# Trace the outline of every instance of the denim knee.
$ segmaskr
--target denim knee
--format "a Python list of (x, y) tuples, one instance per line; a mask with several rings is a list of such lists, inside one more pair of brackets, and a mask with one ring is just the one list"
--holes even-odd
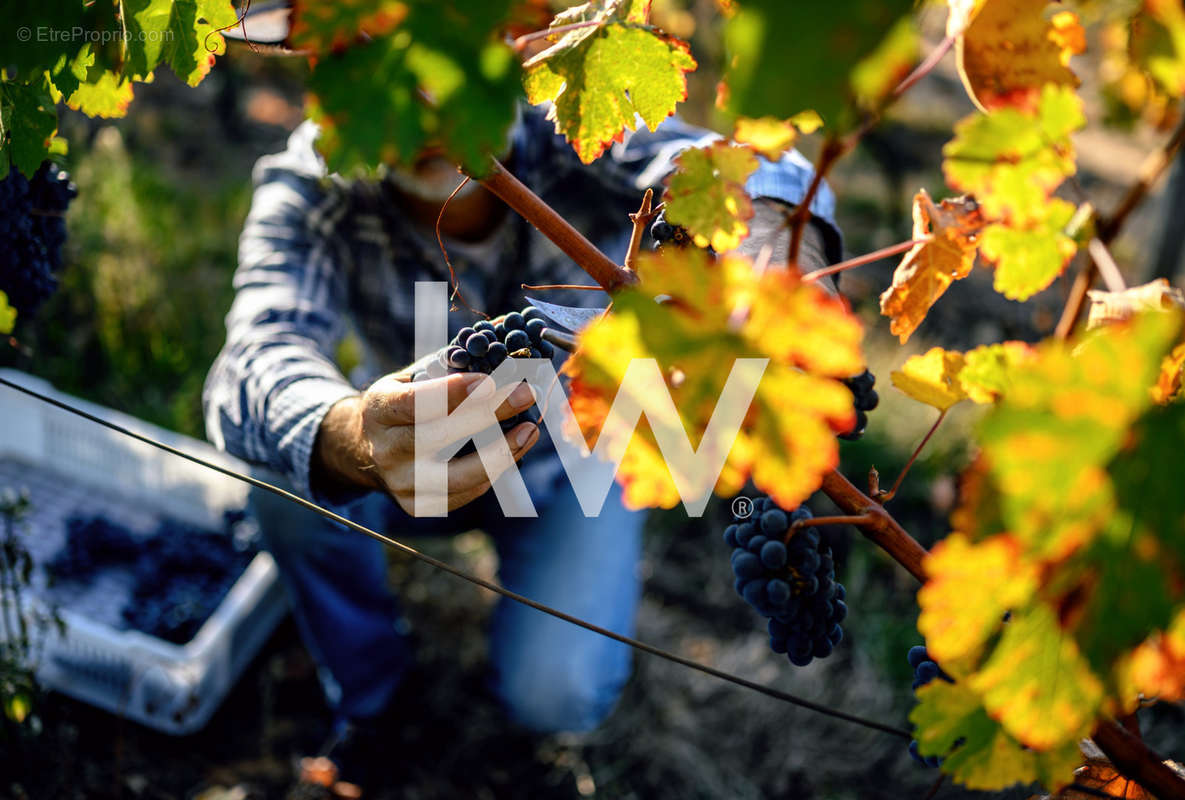
[(510, 717), (520, 724), (541, 733), (590, 731), (595, 728), (609, 715), (621, 694), (630, 672), (630, 652), (622, 644), (606, 642), (614, 648), (621, 648), (614, 658), (591, 660), (577, 652), (560, 650), (525, 663), (496, 665), (494, 677), (494, 688)]

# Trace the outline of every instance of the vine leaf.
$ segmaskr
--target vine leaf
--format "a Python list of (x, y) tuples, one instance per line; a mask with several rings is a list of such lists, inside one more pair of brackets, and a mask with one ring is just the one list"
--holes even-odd
[[(619, 443), (629, 438), (618, 477), (630, 507), (673, 506), (679, 497), (651, 430), (645, 424), (634, 430), (604, 430), (604, 423), (631, 359), (656, 359), (692, 445), (698, 447), (736, 358), (769, 359), (739, 436), (732, 444), (716, 491), (735, 494), (749, 477), (787, 508), (800, 503), (820, 485), (823, 474), (839, 462), (834, 433), (850, 429), (855, 423), (850, 394), (839, 380), (862, 370), (861, 326), (844, 304), (813, 284), (802, 284), (794, 271), (767, 269), (758, 275), (749, 259), (731, 253), (714, 260), (699, 247), (641, 254), (639, 268), (644, 283), (616, 294), (612, 312), (582, 330), (577, 351), (566, 364), (574, 414), (586, 439), (608, 436)], [(654, 408), (653, 398), (633, 398), (644, 407)]]
[(909, 358), (900, 370), (891, 373), (891, 380), (894, 386), (915, 400), (935, 408), (940, 411), (945, 411), (968, 397), (958, 378), (965, 362), (963, 354), (935, 347), (923, 355), (916, 355)]
[[(857, 122), (857, 115), (845, 112), (857, 95), (851, 83), (854, 68), (876, 51), (888, 32), (896, 31), (895, 24), (912, 10), (910, 0), (837, 0), (829, 3), (785, 2), (781, 0), (744, 0), (726, 22), (724, 37), (727, 54), (726, 89), (720, 96), (730, 112), (751, 117), (771, 115), (783, 118), (811, 108), (819, 114), (827, 125), (837, 129)], [(787, 32), (797, 33), (792, 46), (787, 46)], [(810, 79), (788, 79), (792, 76), (810, 76)]]
[(1172, 97), (1179, 98), (1185, 95), (1185, 9), (1180, 2), (1169, 0), (1158, 0), (1142, 4), (1142, 13), (1132, 20), (1129, 51), (1134, 62), (1141, 70), (1151, 76), (1159, 89)]
[(556, 43), (525, 62), (524, 84), (529, 102), (536, 104), (552, 101), (556, 130), (567, 138), (584, 164), (593, 162), (613, 140), (620, 141), (626, 129), (634, 130), (638, 115), (651, 131), (674, 112), (676, 104), (687, 97), (686, 73), (698, 66), (685, 42), (648, 27), (649, 0), (594, 0), (556, 15), (552, 27), (592, 21), (597, 24), (565, 32)]
[(1177, 613), (1173, 622), (1165, 631), (1155, 633), (1135, 650), (1123, 669), (1124, 678), (1132, 696), (1138, 692), (1157, 697), (1167, 702), (1175, 702), (1185, 697), (1185, 607)]
[(1028, 603), (1037, 588), (1038, 576), (1033, 566), (1021, 560), (1022, 549), (1019, 542), (1004, 533), (973, 544), (961, 533), (952, 533), (932, 548), (924, 563), (927, 581), (918, 593), (920, 612), (917, 629), (924, 635), (928, 651), (951, 675), (960, 676), (962, 663), (976, 661), (988, 640), (1002, 628), (1005, 613)]
[(1159, 373), (1155, 384), (1152, 389), (1154, 401), (1162, 405), (1180, 399), (1185, 388), (1185, 344), (1178, 344), (1162, 361)]
[(890, 329), (904, 344), (921, 323), (929, 309), (946, 290), (953, 281), (967, 276), (973, 267), (982, 220), (979, 207), (973, 199), (962, 197), (944, 199), (937, 207), (923, 189), (913, 198), (914, 239), (927, 239), (907, 252), (894, 273), (892, 285), (880, 296), (880, 312), (891, 319)]
[(1055, 789), (1071, 782), (1081, 757), (1076, 741), (1045, 751), (1025, 749), (988, 715), (978, 694), (963, 682), (951, 684), (941, 680), (935, 680), (917, 690), (918, 703), (909, 718), (914, 723), (920, 752), (925, 755), (937, 755), (945, 757), (941, 769), (972, 790), (1000, 789), (1018, 783), (1038, 782)]
[(398, 0), (381, 0), (377, 2), (343, 1), (329, 3), (304, 0), (297, 0), (293, 5), (291, 13), (292, 22), (286, 43), (291, 49), (316, 53), (340, 52), (363, 37), (379, 37), (392, 33), (410, 12), (407, 4)]
[(983, 0), (956, 40), (957, 56), (960, 76), (971, 98), (983, 110), (1011, 107), (1034, 111), (1044, 86), (1052, 84), (1076, 88), (1080, 82), (1068, 66), (1071, 56), (1085, 50), (1085, 34), (1075, 12), (1061, 11), (1048, 18), (1046, 4), (1029, 0)]
[(1067, 87), (1052, 85), (1044, 87), (1036, 113), (1004, 107), (986, 114), (975, 113), (956, 124), (956, 138), (945, 145), (943, 169), (948, 184), (956, 190), (973, 193), (989, 219), (1022, 225), (1039, 221), (1047, 216), (1044, 207), (1050, 195), (1065, 179), (1076, 172), (1073, 146), (1069, 135), (1085, 124), (1081, 100)]
[(93, 80), (80, 83), (67, 98), (67, 106), (92, 117), (116, 118), (125, 116), (134, 95), (134, 87), (133, 82), (109, 71), (101, 71)]
[(190, 86), (196, 86), (210, 70), (217, 55), (225, 53), (225, 42), (218, 29), (234, 24), (237, 17), (230, 0), (123, 0), (121, 4), (124, 24), (128, 34), (124, 42), (126, 50), (124, 74), (130, 77), (147, 78), (162, 61)]
[(1004, 395), (1011, 384), (1012, 370), (1035, 357), (1035, 350), (1024, 342), (1011, 341), (979, 347), (965, 354), (965, 364), (958, 376), (962, 389), (973, 402), (983, 404), (996, 402)]
[(995, 267), (994, 289), (1009, 299), (1023, 301), (1049, 286), (1063, 271), (1077, 252), (1077, 243), (1064, 232), (1076, 212), (1076, 206), (1054, 196), (1043, 206), (1044, 216), (1033, 219), (1026, 225), (993, 223), (986, 227), (980, 240), (980, 252), (986, 262)]
[(793, 147), (800, 133), (808, 135), (822, 127), (822, 119), (814, 111), (805, 111), (783, 120), (770, 116), (757, 118), (737, 117), (732, 139), (739, 144), (744, 144), (752, 147), (754, 151), (772, 161), (777, 162), (782, 154)]
[(7, 296), (4, 291), (0, 291), (0, 334), (10, 334), (14, 327), (17, 315), (17, 311), (8, 304)]
[(757, 159), (750, 148), (733, 146), (726, 142), (716, 142), (706, 147), (687, 149), (674, 160), (675, 171), (666, 177), (664, 198), (667, 219), (672, 223), (686, 228), (698, 247), (712, 246), (718, 253), (735, 249), (749, 232), (747, 222), (754, 214), (749, 196), (745, 189), (745, 182), (758, 166)]
[(878, 111), (886, 99), (890, 98), (896, 88), (910, 73), (918, 58), (919, 52), (919, 38), (914, 21), (910, 16), (900, 18), (876, 49), (853, 68), (851, 76), (851, 88), (858, 106), (870, 112)]
[(48, 79), (41, 77), (28, 84), (11, 80), (0, 80), (0, 179), (8, 174), (10, 160), (24, 174), (32, 176), (43, 160), (49, 156), (53, 138), (57, 128), (57, 117)]
[(473, 0), (441, 6), (422, 3), (411, 6), (411, 13), (394, 33), (317, 58), (308, 83), (310, 116), (322, 126), (318, 146), (332, 171), (342, 171), (379, 164), (408, 164), (428, 145), (438, 146), (475, 178), (488, 172), (490, 154), (503, 154), (521, 90), (516, 56), (510, 46), (494, 33), (509, 15), (509, 0), (481, 3)]

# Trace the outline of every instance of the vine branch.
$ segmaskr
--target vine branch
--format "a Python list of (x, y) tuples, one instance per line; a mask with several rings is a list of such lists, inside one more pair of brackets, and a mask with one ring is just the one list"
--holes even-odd
[(924, 237), (903, 242), (893, 245), (807, 273), (801, 277), (804, 283), (812, 282), (824, 277), (862, 266), (908, 251), (914, 246), (928, 242), (933, 237)]
[(858, 489), (844, 476), (835, 469), (825, 474), (821, 489), (844, 513), (868, 518), (860, 527), (865, 537), (884, 550), (921, 583), (926, 580), (922, 564), (927, 552), (885, 509)]
[(550, 240), (607, 291), (611, 293), (638, 282), (634, 272), (616, 264), (553, 209), (513, 175), (496, 159), (491, 159), (492, 168), (489, 174), (479, 180), (482, 185), (505, 202)]

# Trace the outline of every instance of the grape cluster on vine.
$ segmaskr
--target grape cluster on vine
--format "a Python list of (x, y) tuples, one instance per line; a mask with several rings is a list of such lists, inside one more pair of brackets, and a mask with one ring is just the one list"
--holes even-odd
[(790, 527), (812, 517), (809, 509), (801, 507), (789, 513), (778, 507), (770, 497), (760, 497), (754, 501), (752, 516), (739, 518), (724, 531), (724, 541), (733, 549), (731, 560), (737, 593), (760, 613), (769, 618), (770, 647), (774, 652), (787, 655), (790, 663), (804, 667), (813, 659), (829, 656), (843, 638), (842, 621), (846, 618), (845, 589), (835, 578), (834, 561), (830, 547), (822, 542), (816, 527)]
[[(938, 677), (953, 684), (953, 679), (942, 670), (935, 661), (931, 659), (925, 645), (918, 645), (911, 648), (908, 653), (908, 660), (910, 665), (914, 670), (914, 679), (912, 685), (914, 691)], [(917, 739), (910, 741), (909, 753), (916, 762), (926, 767), (935, 768), (941, 766), (942, 760), (939, 756), (923, 756), (919, 753)]]
[(0, 289), (6, 296), (9, 304), (22, 316), (32, 314), (57, 288), (57, 273), (61, 266), (61, 250), (66, 237), (64, 213), (77, 192), (65, 172), (48, 161), (42, 163), (31, 179), (26, 178), (15, 166), (10, 166), (8, 174), (0, 183)]

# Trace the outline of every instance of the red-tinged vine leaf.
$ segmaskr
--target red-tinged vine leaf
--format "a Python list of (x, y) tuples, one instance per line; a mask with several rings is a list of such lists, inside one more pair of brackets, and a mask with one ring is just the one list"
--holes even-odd
[(749, 148), (733, 146), (726, 142), (716, 142), (706, 147), (685, 149), (674, 161), (675, 170), (665, 179), (664, 201), (668, 220), (687, 229), (698, 247), (712, 246), (718, 253), (735, 249), (748, 234), (747, 220), (753, 216), (753, 208), (744, 183), (757, 168), (758, 160)]
[(891, 380), (894, 386), (915, 400), (943, 412), (968, 397), (957, 377), (965, 365), (963, 354), (935, 347), (923, 355), (916, 355), (909, 358), (900, 370), (891, 373)]
[(122, 18), (128, 36), (124, 39), (125, 55), (124, 77), (147, 78), (162, 62), (168, 64), (175, 74), (191, 86), (196, 86), (208, 73), (216, 57), (225, 51), (225, 41), (218, 29), (232, 25), (237, 17), (230, 0), (121, 0)]
[(1152, 389), (1154, 401), (1161, 405), (1181, 399), (1185, 383), (1185, 344), (1179, 344), (1163, 359), (1156, 383)]
[(854, 103), (856, 92), (852, 85), (852, 74), (859, 64), (875, 52), (888, 33), (897, 32), (896, 23), (911, 12), (910, 0), (836, 0), (830, 3), (788, 2), (781, 0), (742, 0), (726, 22), (725, 33), (727, 90), (721, 94), (730, 112), (751, 117), (771, 115), (783, 118), (808, 109), (816, 110), (828, 126), (839, 129), (858, 122), (858, 114), (844, 112)]
[(1081, 756), (1076, 742), (1069, 742), (1044, 751), (1025, 748), (990, 717), (984, 708), (981, 696), (966, 685), (965, 681), (954, 684), (941, 680), (935, 680), (917, 690), (918, 704), (910, 715), (921, 754), (943, 756), (942, 770), (967, 788), (975, 790), (1003, 789), (1014, 784), (1038, 782), (1049, 787), (1058, 788), (1072, 781), (1074, 769), (1080, 764)]
[(291, 26), (286, 44), (293, 50), (315, 53), (339, 52), (364, 37), (379, 37), (389, 34), (399, 26), (409, 13), (408, 5), (400, 0), (337, 0), (333, 3), (322, 0), (299, 0), (292, 5)]
[(1131, 18), (1129, 52), (1132, 60), (1139, 69), (1151, 76), (1159, 89), (1175, 99), (1185, 96), (1185, 8), (1179, 0), (1145, 0), (1142, 11)]
[(1022, 302), (1046, 288), (1061, 274), (1077, 252), (1077, 243), (1064, 231), (1076, 212), (1076, 206), (1054, 196), (1043, 206), (1044, 216), (1038, 219), (1032, 219), (1024, 225), (997, 223), (990, 224), (984, 229), (980, 242), (980, 252), (986, 262), (995, 268), (994, 288), (1005, 297)]
[(1030, 0), (986, 0), (978, 4), (975, 14), (956, 41), (959, 72), (970, 97), (983, 110), (1011, 107), (1034, 111), (1045, 85), (1058, 85), (1076, 88), (1080, 82), (1068, 66), (1071, 55), (1082, 52), (1085, 46), (1084, 33), (1075, 13), (1066, 10), (1050, 16), (1047, 4)]
[(1070, 134), (1085, 124), (1081, 99), (1068, 87), (1050, 85), (1043, 89), (1037, 112), (1032, 113), (1012, 108), (1004, 108), (988, 113), (974, 113), (955, 126), (956, 138), (944, 146), (943, 168), (948, 184), (958, 190), (974, 194), (989, 219), (1006, 221), (1021, 225), (1048, 217), (1044, 207), (1053, 191), (1077, 169)]
[(1148, 283), (1116, 292), (1100, 290), (1088, 290), (1088, 297), (1090, 304), (1087, 327), (1089, 331), (1100, 326), (1119, 321), (1126, 321), (1136, 314), (1146, 311), (1164, 311), (1176, 308), (1185, 310), (1185, 292), (1170, 285), (1167, 279), (1160, 278)]
[(8, 304), (7, 294), (0, 290), (0, 334), (10, 334), (14, 327), (17, 315), (17, 311)]
[(483, 3), (470, 0), (443, 6), (416, 3), (397, 33), (318, 58), (308, 82), (310, 116), (322, 126), (318, 144), (331, 170), (340, 171), (383, 164), (409, 164), (428, 145), (440, 146), (447, 156), (478, 178), (489, 170), (489, 155), (504, 155), (520, 89), (516, 54), (495, 33), (509, 10), (509, 0)]
[(962, 665), (976, 662), (987, 642), (1001, 630), (1005, 613), (1028, 604), (1038, 585), (1038, 574), (1034, 565), (1021, 559), (1022, 548), (1019, 542), (1004, 533), (973, 544), (961, 533), (952, 533), (932, 548), (924, 563), (927, 580), (918, 593), (920, 612), (917, 629), (924, 635), (928, 651), (947, 671), (958, 679), (962, 677)]
[[(92, 117), (109, 118), (117, 118), (125, 116), (134, 95), (133, 81), (121, 77), (112, 72), (105, 71), (98, 74), (95, 80), (80, 83), (67, 99), (67, 105), (71, 108)], [(149, 82), (153, 76), (149, 75), (144, 82)]]
[(892, 285), (880, 296), (880, 312), (891, 319), (890, 331), (899, 336), (901, 342), (905, 343), (922, 321), (930, 308), (954, 281), (967, 276), (972, 269), (978, 245), (977, 238), (983, 222), (976, 200), (964, 197), (944, 199), (937, 207), (923, 189), (913, 198), (914, 239), (930, 238), (908, 251), (894, 273)]
[[(586, 439), (630, 436), (630, 431), (602, 431), (603, 423), (631, 360), (655, 358), (692, 445), (698, 447), (737, 358), (769, 359), (739, 436), (732, 445), (716, 490), (734, 493), (748, 476), (786, 508), (798, 504), (821, 484), (822, 475), (839, 461), (834, 434), (854, 425), (850, 394), (839, 380), (862, 369), (861, 326), (843, 302), (786, 270), (768, 269), (758, 276), (749, 260), (731, 253), (713, 261), (699, 248), (641, 254), (639, 268), (644, 283), (615, 295), (612, 312), (582, 330), (579, 349), (567, 363), (574, 414)], [(651, 431), (643, 425), (632, 434), (618, 477), (631, 507), (675, 505), (679, 498)], [(634, 401), (646, 408), (657, 407), (653, 398), (637, 397)], [(660, 305), (654, 301), (661, 294), (670, 299)]]
[(979, 347), (964, 354), (965, 364), (958, 376), (959, 383), (969, 399), (980, 404), (993, 403), (1006, 393), (1011, 383), (1011, 371), (1017, 366), (1035, 358), (1036, 351), (1024, 342), (1010, 341)]
[(856, 65), (851, 74), (851, 86), (856, 101), (860, 108), (872, 111), (878, 110), (886, 100), (890, 98), (897, 86), (910, 74), (919, 57), (919, 38), (914, 21), (911, 17), (902, 17), (891, 29), (875, 51)]
[[(1117, 325), (1091, 332), (1077, 347), (1050, 341), (1039, 348), (1036, 357), (1011, 370), (1011, 387), (979, 423), (979, 438), (991, 479), (998, 491), (999, 514), (1005, 529), (1019, 538), (1034, 556), (1060, 558), (1091, 542), (1114, 517), (1114, 490), (1105, 467), (1119, 452), (1131, 426), (1152, 403), (1150, 391), (1163, 357), (1178, 339), (1180, 318), (1167, 314), (1143, 315), (1127, 325)], [(985, 536), (996, 531), (979, 529)]]
[(1035, 604), (1022, 612), (1016, 612), (1004, 627), (998, 643), (979, 671), (968, 680), (971, 689), (981, 694), (985, 708), (1007, 733), (1029, 747), (1039, 750), (1053, 749), (1088, 735), (1104, 697), (1102, 682), (1095, 676), (1071, 635), (1061, 630), (1051, 608)]
[(772, 161), (777, 162), (784, 153), (793, 147), (800, 133), (809, 135), (823, 126), (821, 118), (812, 111), (806, 111), (783, 120), (770, 116), (758, 118), (738, 117), (734, 126), (733, 140), (738, 143), (750, 146), (754, 151)]
[(10, 161), (24, 174), (32, 176), (43, 160), (50, 155), (51, 142), (57, 129), (57, 116), (49, 81), (42, 76), (27, 84), (14, 80), (0, 80), (0, 180), (8, 174)]
[(1121, 670), (1125, 684), (1130, 687), (1130, 694), (1142, 693), (1150, 697), (1157, 697), (1167, 702), (1176, 702), (1185, 698), (1185, 608), (1180, 608), (1173, 622), (1166, 630), (1156, 632), (1137, 648), (1133, 652)]
[(552, 27), (588, 22), (597, 24), (563, 33), (557, 42), (524, 63), (524, 88), (532, 105), (552, 101), (557, 133), (563, 134), (586, 165), (596, 159), (612, 141), (620, 141), (625, 130), (633, 130), (639, 116), (651, 131), (675, 111), (676, 104), (687, 97), (686, 73), (697, 68), (687, 43), (648, 26), (649, 0), (594, 0), (556, 15)]

